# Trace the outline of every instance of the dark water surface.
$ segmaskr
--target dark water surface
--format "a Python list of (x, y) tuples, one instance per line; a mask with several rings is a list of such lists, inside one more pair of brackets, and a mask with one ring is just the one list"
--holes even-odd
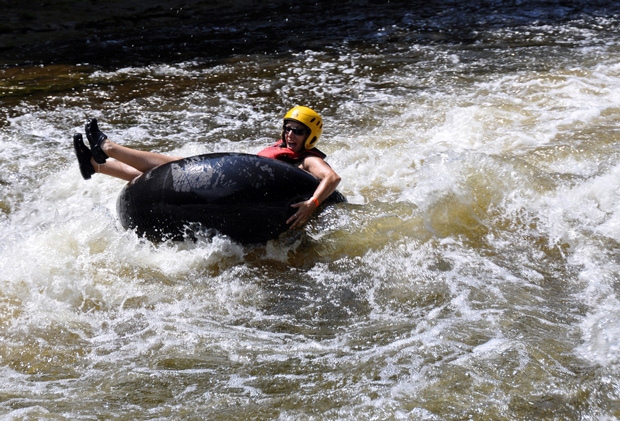
[[(242, 54), (261, 54), (286, 53), (354, 44), (387, 47), (404, 43), (473, 45), (486, 42), (484, 49), (495, 46), (485, 37), (495, 30), (506, 31), (496, 47), (536, 46), (542, 43), (561, 45), (575, 44), (588, 36), (587, 32), (573, 37), (561, 37), (564, 23), (580, 21), (584, 29), (600, 18), (611, 17), (618, 12), (618, 5), (610, 1), (499, 1), (469, 2), (444, 0), (439, 2), (411, 1), (310, 2), (272, 1), (264, 2), (207, 0), (155, 0), (147, 2), (132, 0), (112, 0), (88, 3), (72, 0), (55, 1), (32, 0), (24, 2), (3, 2), (3, 14), (0, 20), (0, 64), (65, 64), (88, 63), (109, 67), (201, 59), (218, 60)], [(559, 32), (548, 32), (552, 26)], [(606, 32), (610, 28), (595, 28)]]
[[(4, 419), (507, 419), (617, 419), (620, 415), (620, 130), (620, 5), (612, 2), (388, 2), (332, 3), (116, 2), (80, 3), (68, 1), (6, 4), (0, 27), (0, 334), (0, 416)], [(332, 208), (299, 230), (262, 246), (244, 247), (220, 235), (194, 243), (150, 243), (121, 228), (115, 210), (122, 182), (96, 174), (89, 182), (81, 179), (69, 140), (89, 117), (97, 117), (104, 132), (123, 145), (181, 156), (220, 151), (256, 152), (274, 140), (285, 110), (301, 103), (313, 107), (325, 117), (326, 129), (319, 145), (343, 180), (339, 188), (351, 203)]]

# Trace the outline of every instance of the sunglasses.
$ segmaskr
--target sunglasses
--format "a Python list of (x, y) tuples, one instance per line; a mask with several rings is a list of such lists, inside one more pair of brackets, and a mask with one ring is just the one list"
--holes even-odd
[(284, 132), (287, 133), (290, 131), (292, 131), (294, 135), (295, 135), (299, 136), (304, 135), (307, 133), (307, 129), (303, 128), (294, 128), (290, 126), (286, 126), (286, 124), (283, 128)]

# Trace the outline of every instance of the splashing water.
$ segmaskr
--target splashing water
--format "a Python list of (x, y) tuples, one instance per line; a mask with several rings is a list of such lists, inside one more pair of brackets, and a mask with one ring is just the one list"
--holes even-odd
[[(22, 75), (32, 86), (41, 80), (57, 88), (7, 96), (6, 120), (0, 127), (0, 270), (0, 368), (4, 381), (0, 413), (10, 419), (36, 418), (305, 419), (612, 419), (618, 415), (620, 355), (620, 257), (620, 149), (618, 145), (620, 82), (618, 15), (566, 19), (554, 25), (534, 20), (511, 26), (501, 24), (507, 15), (488, 16), (471, 34), (471, 43), (421, 38), (420, 27), (440, 29), (459, 25), (444, 15), (422, 21), (407, 13), (397, 25), (383, 27), (369, 40), (288, 53), (236, 56), (216, 64), (200, 60), (103, 70), (90, 65), (25, 67)], [(275, 139), (285, 109), (302, 103), (316, 108), (327, 122), (320, 146), (343, 181), (339, 187), (350, 203), (319, 215), (302, 230), (261, 246), (243, 247), (220, 235), (193, 243), (151, 243), (120, 227), (114, 207), (123, 182), (97, 175), (82, 181), (69, 141), (89, 117), (97, 117), (105, 134), (126, 146), (184, 156), (219, 151), (256, 152)], [(481, 18), (474, 9), (468, 18)]]

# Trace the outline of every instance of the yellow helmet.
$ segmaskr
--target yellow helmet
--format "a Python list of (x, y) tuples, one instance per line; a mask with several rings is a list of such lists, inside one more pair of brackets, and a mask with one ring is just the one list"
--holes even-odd
[[(284, 123), (288, 120), (292, 120), (302, 124), (307, 127), (310, 133), (306, 138), (304, 145), (305, 149), (312, 149), (318, 141), (322, 133), (323, 122), (319, 114), (307, 107), (301, 106), (293, 108), (287, 112), (283, 119)], [(283, 130), (282, 135), (282, 139), (285, 139)]]

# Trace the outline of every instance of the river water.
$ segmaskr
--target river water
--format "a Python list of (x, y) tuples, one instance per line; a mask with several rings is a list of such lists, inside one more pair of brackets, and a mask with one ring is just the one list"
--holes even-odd
[[(0, 414), (3, 419), (270, 419), (293, 420), (356, 419), (615, 419), (620, 417), (620, 10), (617, 5), (568, 7), (555, 2), (501, 8), (491, 1), (484, 9), (452, 6), (422, 15), (402, 4), (388, 12), (346, 15), (337, 23), (347, 34), (339, 40), (326, 34), (334, 22), (318, 21), (326, 40), (308, 48), (236, 54), (215, 60), (197, 53), (196, 59), (147, 64), (103, 67), (82, 63), (1, 68), (0, 165)], [(299, 230), (260, 246), (241, 246), (221, 236), (184, 243), (151, 243), (120, 227), (115, 204), (124, 182), (100, 175), (84, 182), (73, 154), (70, 137), (92, 116), (109, 137), (127, 146), (182, 156), (224, 151), (255, 153), (276, 139), (282, 115), (294, 105), (308, 105), (323, 114), (326, 129), (319, 145), (343, 180), (339, 187), (350, 203), (328, 209)]]

